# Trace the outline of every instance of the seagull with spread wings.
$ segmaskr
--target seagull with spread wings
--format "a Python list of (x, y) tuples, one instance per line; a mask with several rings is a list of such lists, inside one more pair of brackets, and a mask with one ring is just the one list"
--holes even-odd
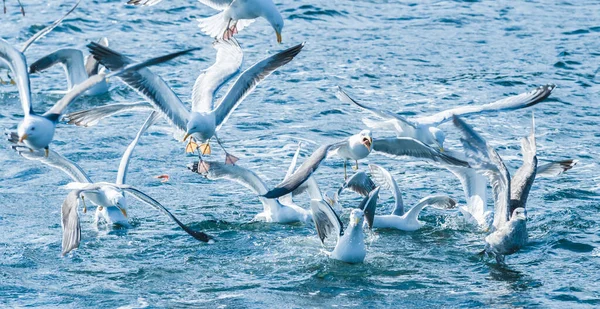
[(56, 168), (64, 172), (74, 181), (65, 186), (70, 192), (63, 203), (61, 213), (63, 234), (62, 251), (63, 255), (78, 247), (80, 243), (81, 233), (78, 211), (79, 200), (84, 206), (86, 212), (85, 199), (97, 205), (95, 217), (96, 224), (101, 217), (110, 225), (116, 224), (129, 227), (125, 192), (138, 200), (164, 213), (186, 232), (200, 241), (207, 242), (212, 238), (208, 235), (191, 229), (181, 222), (169, 211), (156, 200), (134, 187), (125, 184), (127, 171), (132, 153), (143, 133), (161, 117), (157, 112), (152, 112), (124, 153), (121, 159), (115, 183), (101, 182), (94, 183), (80, 166), (51, 149), (47, 156), (40, 150), (33, 151), (19, 143), (19, 139), (16, 133), (9, 133), (9, 141), (14, 144), (12, 148), (20, 155), (26, 159), (38, 161), (51, 167)]

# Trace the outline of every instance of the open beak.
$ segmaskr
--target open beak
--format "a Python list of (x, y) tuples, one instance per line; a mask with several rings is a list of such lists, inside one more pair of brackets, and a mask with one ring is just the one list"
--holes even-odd
[(364, 137), (362, 142), (365, 147), (370, 151), (371, 150), (372, 142), (372, 138), (370, 137)]
[(29, 137), (27, 136), (29, 135), (25, 134), (20, 137), (18, 142), (21, 143)]
[(191, 134), (190, 133), (186, 133), (184, 137), (183, 138), (182, 142), (186, 141)]
[(282, 43), (282, 37), (280, 33), (276, 31), (277, 42), (280, 44)]

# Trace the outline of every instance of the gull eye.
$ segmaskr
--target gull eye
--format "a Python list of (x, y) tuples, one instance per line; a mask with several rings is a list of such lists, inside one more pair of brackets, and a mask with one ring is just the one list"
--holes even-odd
[(31, 127), (31, 131), (35, 131), (35, 127)]

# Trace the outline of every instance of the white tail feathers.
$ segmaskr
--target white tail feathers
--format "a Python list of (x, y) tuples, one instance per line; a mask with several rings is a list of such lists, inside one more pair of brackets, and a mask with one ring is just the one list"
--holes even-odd
[(215, 15), (205, 18), (201, 18), (197, 20), (199, 23), (199, 27), (202, 32), (214, 38), (223, 38), (224, 33), (228, 30), (228, 27), (234, 26), (234, 22), (225, 15), (226, 10)]

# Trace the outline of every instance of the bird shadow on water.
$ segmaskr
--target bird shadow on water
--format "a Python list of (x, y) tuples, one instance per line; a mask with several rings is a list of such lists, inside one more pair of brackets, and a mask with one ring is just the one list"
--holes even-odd
[(505, 264), (488, 263), (489, 269), (490, 279), (495, 281), (504, 282), (508, 283), (508, 288), (514, 291), (526, 291), (537, 288), (542, 286), (542, 282), (532, 277), (527, 273), (514, 269), (510, 266)]

